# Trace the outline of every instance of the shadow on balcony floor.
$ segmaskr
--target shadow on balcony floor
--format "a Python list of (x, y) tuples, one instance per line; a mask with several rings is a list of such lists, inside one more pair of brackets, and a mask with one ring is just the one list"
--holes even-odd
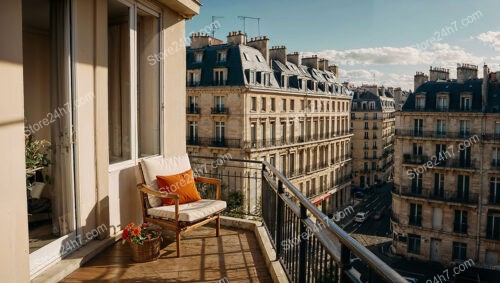
[(222, 228), (220, 237), (216, 238), (214, 229), (210, 227), (201, 227), (184, 236), (182, 243), (184, 255), (180, 258), (176, 258), (175, 242), (168, 237), (165, 242), (160, 257), (157, 261), (146, 263), (135, 263), (130, 258), (129, 247), (118, 242), (97, 256), (60, 282), (220, 282), (272, 282), (263, 257), (254, 234), (250, 231)]

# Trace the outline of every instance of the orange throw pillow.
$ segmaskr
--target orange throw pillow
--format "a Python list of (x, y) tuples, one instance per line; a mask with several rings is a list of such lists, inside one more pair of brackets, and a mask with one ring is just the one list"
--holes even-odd
[[(179, 174), (168, 176), (157, 176), (156, 175), (159, 189), (160, 187), (159, 191), (167, 193), (178, 194), (179, 196), (179, 204), (187, 203), (196, 201), (201, 200), (201, 197), (197, 191), (193, 175), (193, 171), (191, 169), (187, 171)], [(162, 198), (163, 206), (175, 204), (175, 200), (171, 198)]]

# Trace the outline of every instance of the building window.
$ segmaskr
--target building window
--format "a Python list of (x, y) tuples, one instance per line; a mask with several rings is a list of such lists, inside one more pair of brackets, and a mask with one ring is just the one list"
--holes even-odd
[(456, 233), (467, 234), (467, 211), (461, 210), (455, 210), (454, 227), (454, 232)]
[(377, 113), (373, 113), (373, 119), (377, 119)]
[(373, 151), (372, 154), (372, 156), (375, 160), (377, 157), (377, 151)]
[(225, 113), (224, 102), (224, 97), (222, 96), (215, 96), (214, 99), (214, 107), (215, 113)]
[(469, 197), (469, 192), (470, 176), (466, 175), (458, 175), (457, 180), (457, 199), (467, 201)]
[(492, 150), (492, 160), (491, 164), (493, 168), (499, 168), (500, 166), (500, 148), (498, 147), (494, 147)]
[(195, 52), (195, 63), (201, 63), (203, 60), (203, 52)]
[(423, 119), (414, 119), (414, 135), (417, 136), (423, 136)]
[(423, 144), (419, 143), (413, 143), (413, 155), (420, 156), (423, 154)]
[(423, 174), (419, 174), (414, 178), (412, 180), (412, 185), (411, 189), (412, 193), (417, 194), (421, 194), (422, 192)]
[(276, 111), (275, 102), (275, 98), (271, 98), (271, 111)]
[(500, 140), (500, 122), (496, 122), (495, 125), (495, 130), (494, 135), (496, 136), (494, 136), (496, 140)]
[(434, 196), (440, 197), (444, 197), (444, 174), (440, 173), (435, 173), (434, 188)]
[(421, 95), (417, 95), (415, 99), (415, 106), (416, 110), (424, 110), (425, 108), (425, 96)]
[(248, 54), (245, 52), (243, 52), (245, 60), (248, 61), (250, 61)]
[(287, 106), (286, 99), (282, 99), (282, 111), (285, 112), (286, 112), (287, 108), (286, 110)]
[(416, 204), (410, 204), (410, 210), (409, 221), (409, 225), (417, 226), (421, 226), (422, 218), (422, 205)]
[(438, 95), (437, 100), (437, 110), (440, 111), (447, 111), (448, 109), (448, 95)]
[(410, 253), (416, 254), (420, 254), (421, 238), (421, 236), (413, 234), (408, 234), (408, 240), (407, 251)]
[(364, 158), (367, 159), (368, 159), (368, 151), (365, 151), (364, 154)]
[(217, 62), (224, 62), (226, 61), (227, 53), (225, 50), (223, 51), (218, 51), (217, 54)]
[(271, 145), (275, 146), (276, 144), (276, 139), (275, 141), (276, 135), (276, 126), (275, 122), (271, 122), (270, 125), (270, 133)]
[(290, 111), (292, 111), (293, 113), (295, 106), (295, 101), (296, 100), (292, 99), (290, 101)]
[(256, 111), (257, 107), (256, 102), (257, 104), (257, 98), (255, 97), (251, 97), (251, 109), (252, 111)]
[(467, 95), (462, 94), (460, 98), (460, 109), (463, 111), (470, 111), (471, 109), (472, 96), (467, 94)]
[(226, 85), (227, 77), (227, 70), (225, 69), (214, 69), (213, 73), (214, 79), (213, 81), (214, 85), (218, 86), (219, 85)]
[(303, 111), (305, 110), (305, 101), (304, 100), (300, 100), (300, 110)]
[(369, 129), (368, 122), (365, 122), (364, 125), (364, 129), (367, 130)]
[(257, 134), (256, 131), (257, 131), (256, 127), (256, 123), (251, 123), (251, 127), (250, 131), (251, 135), (251, 147), (254, 148), (256, 147), (256, 141), (257, 137), (256, 139)]
[(436, 123), (436, 134), (439, 136), (445, 136), (446, 134), (446, 122), (447, 121), (438, 119)]
[(281, 75), (280, 86), (280, 87), (285, 88), (286, 88), (286, 86), (287, 76), (285, 75)]
[(490, 180), (489, 202), (489, 203), (494, 204), (500, 204), (500, 177), (491, 177)]
[(215, 141), (218, 143), (224, 142), (225, 140), (225, 123), (223, 122), (217, 121), (219, 122), (215, 122)]
[(188, 70), (187, 73), (187, 82), (188, 86), (198, 86), (200, 82), (200, 71), (198, 70)]
[(364, 139), (369, 139), (369, 133), (368, 132), (364, 132)]
[(273, 154), (272, 155), (271, 154), (269, 158), (269, 162), (274, 168), (275, 166), (275, 155)]
[(467, 260), (466, 252), (467, 250), (467, 244), (458, 242), (453, 242), (452, 260)]
[(496, 240), (500, 240), (500, 212), (495, 211), (493, 212), (488, 212), (487, 217), (487, 227), (486, 238)]
[[(110, 165), (127, 161), (134, 161), (139, 158), (160, 154), (161, 147), (160, 126), (162, 118), (161, 111), (161, 92), (160, 88), (162, 79), (160, 75), (161, 62), (157, 64), (150, 64), (146, 58), (152, 54), (160, 54), (160, 20), (158, 15), (153, 15), (137, 7), (137, 9), (127, 9), (137, 11), (133, 25), (128, 20), (128, 14), (116, 21), (123, 21), (118, 24), (110, 22), (108, 44), (108, 57), (109, 61), (108, 72), (109, 154)], [(130, 31), (134, 31), (135, 39), (130, 38)], [(132, 65), (136, 67), (136, 72), (130, 72)]]
[(200, 110), (198, 106), (198, 97), (196, 96), (188, 96), (188, 110), (187, 112), (191, 114), (199, 114), (200, 112)]
[(266, 125), (265, 123), (261, 123), (261, 129), (260, 134), (261, 132), (261, 138), (263, 146), (265, 146), (266, 136)]
[(468, 137), (470, 134), (470, 121), (468, 120), (460, 120), (460, 135), (463, 137)]
[(194, 121), (189, 121), (189, 138), (191, 142), (196, 142), (198, 138), (198, 122)]

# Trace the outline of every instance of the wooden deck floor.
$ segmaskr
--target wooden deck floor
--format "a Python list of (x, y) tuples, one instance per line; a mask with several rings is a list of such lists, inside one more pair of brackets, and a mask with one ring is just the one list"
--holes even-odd
[(210, 227), (202, 227), (184, 236), (182, 243), (183, 253), (182, 258), (176, 258), (175, 243), (170, 238), (165, 242), (166, 247), (162, 249), (160, 258), (156, 261), (147, 263), (135, 263), (130, 258), (129, 246), (119, 243), (115, 244), (97, 256), (60, 282), (206, 282), (272, 282), (261, 252), (254, 234), (250, 231), (222, 228), (220, 237), (216, 238), (214, 229)]

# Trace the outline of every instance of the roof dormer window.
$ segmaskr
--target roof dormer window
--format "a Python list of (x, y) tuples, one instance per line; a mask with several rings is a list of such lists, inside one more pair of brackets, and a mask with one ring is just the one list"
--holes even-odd
[(250, 59), (247, 53), (244, 52), (243, 54), (245, 58), (246, 61), (250, 61)]
[(425, 94), (417, 94), (415, 98), (415, 109), (418, 110), (424, 110), (425, 108)]
[(258, 61), (259, 62), (263, 62), (263, 58), (259, 55), (256, 55), (256, 57)]
[(195, 55), (195, 63), (201, 63), (203, 60), (203, 52), (197, 52), (193, 55)]
[(469, 111), (471, 110), (472, 102), (472, 95), (468, 93), (466, 94), (461, 94), (460, 97), (460, 110), (463, 111)]
[(217, 62), (224, 62), (226, 61), (227, 53), (225, 50), (221, 50), (223, 51), (218, 51), (217, 54)]
[(437, 97), (437, 104), (436, 106), (438, 111), (446, 111), (448, 110), (449, 104), (448, 94), (438, 94)]

